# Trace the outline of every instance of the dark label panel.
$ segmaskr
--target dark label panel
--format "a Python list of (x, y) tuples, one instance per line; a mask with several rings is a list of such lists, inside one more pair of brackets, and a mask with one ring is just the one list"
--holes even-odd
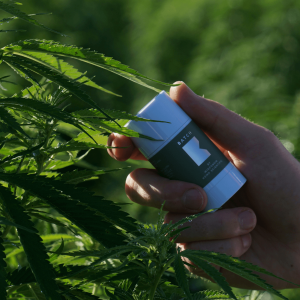
[(229, 162), (227, 159), (202, 131), (198, 127), (194, 122), (191, 122), (171, 141), (162, 149), (149, 160), (155, 168), (159, 171), (161, 175), (170, 179), (194, 183), (202, 187), (206, 186), (206, 185), (224, 169)]

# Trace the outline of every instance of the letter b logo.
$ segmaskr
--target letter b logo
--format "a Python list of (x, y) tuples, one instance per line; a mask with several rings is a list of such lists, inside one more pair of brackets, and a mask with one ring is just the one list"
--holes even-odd
[(195, 137), (193, 137), (182, 149), (192, 158), (195, 163), (199, 166), (211, 155), (206, 149), (201, 149), (200, 146), (198, 139)]

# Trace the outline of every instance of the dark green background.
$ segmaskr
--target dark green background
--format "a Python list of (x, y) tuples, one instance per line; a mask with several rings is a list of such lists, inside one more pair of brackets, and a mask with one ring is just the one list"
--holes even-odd
[[(28, 13), (53, 12), (53, 15), (36, 17), (45, 25), (68, 35), (68, 38), (53, 34), (19, 21), (3, 24), (0, 29), (28, 29), (27, 33), (6, 34), (0, 33), (0, 47), (19, 39), (34, 38), (54, 39), (68, 44), (72, 44), (97, 50), (115, 58), (150, 77), (171, 83), (177, 80), (183, 80), (200, 95), (216, 100), (250, 120), (270, 129), (278, 136), (289, 151), (299, 158), (300, 152), (299, 126), (300, 102), (300, 1), (284, 0), (220, 0), (113, 0), (53, 0), (49, 1), (25, 0), (22, 9)], [(122, 109), (134, 113), (154, 97), (155, 93), (117, 76), (87, 65), (76, 63), (80, 70), (87, 70), (89, 76), (96, 76), (95, 82), (124, 96), (119, 98), (89, 89), (89, 93), (102, 107)], [(117, 201), (127, 201), (123, 188), (127, 171), (106, 175), (96, 182), (86, 184), (108, 198)], [(102, 151), (93, 150), (88, 158), (95, 165), (107, 167), (139, 166), (133, 162), (127, 163), (115, 162)], [(130, 206), (131, 213), (142, 220), (151, 221), (156, 213), (152, 210)], [(1, 65), (0, 76), (13, 73), (5, 67)], [(10, 95), (16, 88), (5, 85), (10, 90), (5, 94)], [(19, 80), (20, 88), (26, 85), (25, 81)], [(1, 11), (0, 18), (9, 16)], [(73, 108), (82, 105), (75, 101)]]

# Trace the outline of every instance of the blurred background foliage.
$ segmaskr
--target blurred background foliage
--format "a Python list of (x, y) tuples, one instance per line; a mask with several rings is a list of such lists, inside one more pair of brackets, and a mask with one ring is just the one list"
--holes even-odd
[[(292, 0), (249, 0), (163, 0), (125, 0), (53, 0), (49, 1), (25, 0), (22, 10), (28, 13), (53, 12), (52, 16), (37, 16), (37, 19), (47, 26), (68, 35), (64, 37), (44, 31), (20, 21), (0, 24), (0, 30), (11, 29), (27, 29), (25, 33), (21, 32), (10, 34), (0, 33), (1, 47), (18, 40), (31, 38), (50, 39), (99, 51), (114, 58), (148, 76), (169, 83), (179, 80), (186, 82), (196, 93), (219, 102), (250, 120), (273, 131), (287, 148), (296, 158), (300, 158), (300, 29), (300, 1)], [(114, 97), (96, 90), (88, 89), (89, 94), (103, 107), (121, 109), (134, 114), (155, 96), (155, 92), (146, 89), (117, 76), (90, 66), (71, 62), (82, 71), (87, 70), (88, 77), (96, 76), (95, 81), (102, 86), (123, 96), (122, 98)], [(129, 170), (110, 173), (96, 181), (84, 183), (84, 185), (114, 201), (128, 202), (124, 190), (124, 182)], [(123, 167), (130, 165), (134, 168), (151, 166), (149, 164), (131, 161), (124, 163), (114, 161), (104, 151), (92, 150), (87, 158), (88, 162), (95, 166), (108, 168)], [(148, 208), (142, 208), (137, 205), (129, 205), (123, 207), (140, 221), (151, 222), (156, 216), (156, 211)], [(17, 82), (19, 86), (5, 85), (7, 96), (24, 87), (28, 84), (1, 65), (0, 77), (9, 74)], [(284, 293), (292, 299), (299, 299), (299, 293), (295, 291)], [(74, 99), (69, 109), (78, 109), (83, 107)], [(264, 295), (263, 299), (273, 299), (268, 295)], [(1, 19), (9, 15), (1, 13)]]

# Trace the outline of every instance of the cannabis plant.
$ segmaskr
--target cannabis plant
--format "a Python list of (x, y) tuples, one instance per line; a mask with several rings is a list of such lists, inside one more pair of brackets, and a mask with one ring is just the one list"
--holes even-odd
[[(224, 277), (211, 264), (218, 265), (251, 281), (266, 290), (287, 299), (251, 271), (274, 275), (249, 263), (223, 254), (205, 251), (183, 251), (175, 244), (176, 237), (188, 226), (182, 226), (202, 214), (188, 217), (174, 224), (164, 224), (161, 211), (156, 225), (140, 224), (121, 209), (119, 205), (76, 185), (111, 171), (89, 168), (66, 172), (62, 169), (68, 166), (78, 166), (91, 149), (106, 148), (107, 137), (112, 131), (128, 136), (148, 138), (122, 126), (129, 120), (145, 120), (121, 111), (101, 108), (82, 88), (89, 86), (110, 94), (116, 94), (103, 88), (63, 59), (72, 58), (99, 67), (154, 90), (160, 91), (144, 81), (147, 80), (162, 84), (143, 75), (113, 59), (95, 51), (46, 40), (23, 40), (0, 48), (0, 64), (6, 64), (32, 85), (7, 98), (7, 94), (0, 96), (0, 284), (0, 299), (74, 300), (111, 299), (137, 300), (168, 299), (237, 299)], [(192, 294), (189, 289), (188, 278), (185, 266), (202, 268), (224, 291), (203, 291)], [(47, 28), (28, 15), (22, 12), (14, 5), (0, 1), (0, 8), (13, 16), (0, 21), (2, 23), (12, 20), (21, 19), (47, 30)], [(91, 108), (70, 112), (66, 111), (70, 98), (75, 96)], [(7, 75), (0, 79), (0, 88), (5, 89), (5, 85), (11, 83)], [(68, 141), (61, 135), (62, 129), (72, 132)]]

